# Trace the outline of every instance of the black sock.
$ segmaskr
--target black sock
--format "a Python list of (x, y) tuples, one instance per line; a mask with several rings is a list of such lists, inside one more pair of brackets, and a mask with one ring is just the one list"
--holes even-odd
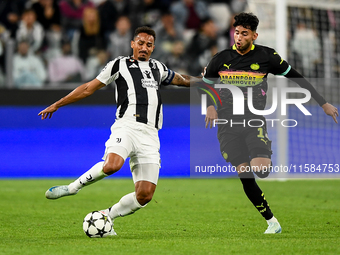
[(273, 217), (273, 213), (271, 211), (262, 191), (257, 184), (255, 180), (254, 176), (252, 172), (244, 172), (238, 175), (243, 185), (243, 188), (248, 198), (265, 219), (268, 220), (272, 218)]

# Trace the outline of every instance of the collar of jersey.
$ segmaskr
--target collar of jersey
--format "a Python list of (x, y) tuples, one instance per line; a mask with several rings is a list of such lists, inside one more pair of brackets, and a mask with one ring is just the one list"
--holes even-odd
[[(232, 47), (233, 50), (236, 50), (237, 49), (235, 43)], [(251, 48), (251, 50), (254, 50), (255, 46), (254, 43)]]

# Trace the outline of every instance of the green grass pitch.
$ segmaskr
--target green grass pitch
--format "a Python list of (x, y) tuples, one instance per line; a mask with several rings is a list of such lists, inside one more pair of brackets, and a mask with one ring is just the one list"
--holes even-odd
[(109, 178), (85, 188), (75, 196), (67, 197), (52, 201), (45, 199), (44, 192), (53, 185), (67, 184), (71, 180), (0, 180), (1, 207), (0, 236), (0, 254), (154, 254), (340, 254), (340, 180), (298, 180), (282, 182), (276, 181), (258, 181), (275, 215), (279, 220), (283, 229), (282, 234), (272, 235), (264, 235), (267, 224), (246, 197), (238, 179), (160, 179), (154, 198), (147, 206), (133, 215), (116, 219), (114, 228), (118, 236), (90, 240), (82, 231), (82, 220), (88, 212), (106, 208), (114, 204), (124, 195), (133, 191), (133, 182), (129, 179), (117, 179)]

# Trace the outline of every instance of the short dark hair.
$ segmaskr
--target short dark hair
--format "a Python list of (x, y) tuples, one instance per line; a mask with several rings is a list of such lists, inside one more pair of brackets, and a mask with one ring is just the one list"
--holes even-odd
[(35, 13), (34, 9), (28, 8), (23, 10), (22, 15), (29, 13), (34, 13), (36, 16), (36, 11)]
[(201, 27), (207, 23), (209, 22), (213, 22), (213, 20), (209, 17), (205, 17), (207, 18), (202, 19), (200, 25)]
[(244, 27), (253, 31), (256, 31), (259, 23), (259, 18), (258, 20), (257, 16), (252, 13), (246, 13), (242, 12), (234, 17), (235, 21), (233, 25), (235, 27), (240, 26), (240, 25)]
[(156, 39), (156, 34), (154, 30), (147, 26), (141, 26), (143, 27), (139, 27), (135, 30), (134, 37), (134, 38), (138, 36), (141, 33), (145, 33), (154, 37), (154, 42)]

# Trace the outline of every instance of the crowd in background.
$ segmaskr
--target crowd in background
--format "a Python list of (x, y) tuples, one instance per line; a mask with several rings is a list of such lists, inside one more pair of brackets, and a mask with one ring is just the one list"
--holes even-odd
[(126, 56), (132, 53), (130, 45), (134, 30), (139, 26), (148, 25), (156, 31), (156, 48), (152, 57), (164, 62), (168, 67), (179, 72), (198, 76), (209, 60), (216, 52), (232, 45), (233, 41), (229, 29), (233, 19), (233, 15), (244, 10), (246, 6), (246, 0), (181, 0), (177, 1), (167, 0), (1, 0), (0, 5), (0, 47), (2, 78), (3, 84), (6, 71), (6, 54), (4, 54), (6, 43), (11, 37), (15, 42), (15, 53), (13, 59), (13, 78), (14, 88), (41, 88), (47, 86), (57, 86), (66, 82), (82, 82), (95, 78), (108, 61), (118, 56)]
[[(130, 42), (137, 27), (144, 25), (152, 27), (156, 32), (156, 47), (152, 57), (163, 62), (171, 69), (183, 74), (199, 75), (214, 54), (233, 45), (233, 23), (235, 14), (244, 11), (247, 7), (247, 0), (0, 0), (0, 87), (6, 87), (6, 77), (10, 71), (13, 76), (12, 83), (14, 88), (31, 88), (56, 87), (66, 83), (80, 83), (95, 78), (108, 61), (119, 56), (126, 56), (132, 53)], [(333, 58), (335, 62), (328, 61), (335, 73), (340, 74), (339, 62), (340, 58), (326, 44), (332, 41), (329, 31), (337, 31), (333, 37), (339, 39), (340, 17), (339, 12), (313, 10), (309, 11), (303, 8), (289, 8), (289, 54), (288, 59), (303, 75), (316, 77), (325, 75), (325, 65), (319, 64)], [(273, 47), (271, 39), (275, 40), (275, 33), (268, 29), (259, 35), (259, 43)], [(11, 38), (15, 43), (11, 62), (6, 59), (6, 44)], [(261, 29), (270, 25), (265, 16), (259, 16)], [(335, 51), (339, 47), (335, 41)], [(7, 70), (9, 62), (12, 70)]]

